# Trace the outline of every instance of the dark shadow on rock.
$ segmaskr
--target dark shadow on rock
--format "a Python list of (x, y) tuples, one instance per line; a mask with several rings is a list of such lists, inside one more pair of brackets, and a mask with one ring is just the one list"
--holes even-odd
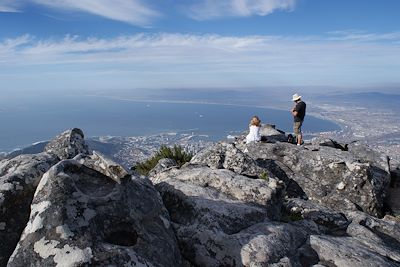
[(330, 147), (337, 149), (339, 149), (343, 151), (348, 151), (348, 144), (341, 144), (334, 140), (330, 139), (324, 141), (318, 144), (321, 146), (325, 146)]
[(307, 195), (304, 191), (296, 181), (288, 177), (284, 170), (273, 160), (271, 159), (257, 159), (256, 162), (260, 167), (268, 170), (269, 171), (279, 179), (283, 181), (285, 183), (286, 187), (286, 195), (290, 198), (297, 198), (308, 199)]
[(375, 226), (374, 222), (367, 219), (362, 221), (359, 224), (367, 228), (379, 237), (381, 238), (384, 243), (390, 247), (394, 248), (400, 252), (400, 242), (395, 238), (390, 235), (392, 234), (388, 232), (384, 233), (386, 232), (384, 230), (379, 228), (379, 226)]
[(276, 134), (278, 135), (271, 135), (265, 136), (261, 136), (261, 142), (269, 143), (286, 142), (287, 140), (287, 139), (284, 135), (280, 134)]
[[(131, 223), (127, 222), (120, 222), (117, 224), (112, 223), (113, 226), (104, 230), (104, 241), (113, 245), (124, 246), (132, 246), (136, 245), (138, 237), (138, 233), (135, 231), (134, 227)], [(118, 219), (115, 221), (119, 221)]]

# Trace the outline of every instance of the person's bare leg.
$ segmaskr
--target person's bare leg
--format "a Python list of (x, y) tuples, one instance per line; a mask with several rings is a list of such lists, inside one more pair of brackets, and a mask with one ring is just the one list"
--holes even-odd
[(297, 144), (300, 145), (302, 144), (302, 135), (300, 132), (297, 137)]

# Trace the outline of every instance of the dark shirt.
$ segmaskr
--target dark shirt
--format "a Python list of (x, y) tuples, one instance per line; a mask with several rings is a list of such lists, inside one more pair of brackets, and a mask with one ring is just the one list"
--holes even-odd
[(294, 122), (299, 122), (303, 121), (306, 113), (306, 103), (302, 101), (298, 101), (294, 109), (296, 112), (297, 110), (297, 116), (294, 116)]

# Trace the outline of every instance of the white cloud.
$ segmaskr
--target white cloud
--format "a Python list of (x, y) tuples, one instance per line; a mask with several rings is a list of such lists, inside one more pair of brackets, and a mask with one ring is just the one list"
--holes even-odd
[(307, 36), (301, 37), (265, 36), (256, 36), (234, 37), (214, 35), (150, 34), (140, 34), (109, 39), (83, 38), (71, 35), (59, 40), (49, 39), (38, 40), (30, 36), (25, 36), (0, 42), (0, 72), (4, 75), (16, 76), (20, 75), (52, 73), (69, 80), (77, 73), (80, 77), (86, 75), (86, 79), (106, 79), (108, 84), (117, 83), (149, 85), (153, 84), (173, 86), (182, 86), (186, 84), (211, 85), (234, 85), (240, 83), (255, 85), (275, 84), (284, 81), (297, 84), (317, 84), (340, 85), (348, 83), (367, 84), (374, 82), (399, 82), (400, 63), (400, 34), (395, 32), (384, 34), (369, 34), (370, 37), (363, 41), (344, 38), (337, 40), (330, 34), (324, 37)]
[(214, 19), (224, 17), (245, 17), (254, 15), (263, 16), (270, 14), (277, 10), (293, 10), (296, 4), (296, 0), (217, 0), (219, 1), (211, 0), (203, 0), (199, 3), (194, 5), (189, 8), (189, 16), (195, 19), (199, 20), (203, 20)]
[(381, 34), (371, 33), (366, 32), (364, 31), (350, 30), (348, 31), (335, 31), (328, 33), (331, 35), (330, 40), (345, 41), (352, 41), (367, 42), (372, 41), (370, 42), (383, 41), (391, 41), (395, 40), (399, 41), (400, 39), (400, 32), (394, 32)]
[(124, 22), (140, 26), (149, 26), (153, 20), (159, 17), (160, 13), (146, 3), (144, 3), (140, 0), (78, 0), (80, 1), (72, 0), (0, 0), (0, 12), (24, 10), (24, 6), (31, 4), (40, 5), (60, 11), (76, 11), (88, 13), (110, 19)]
[(78, 0), (80, 1), (72, 0), (31, 0), (35, 3), (62, 10), (75, 10), (90, 13), (111, 19), (130, 23), (135, 25), (148, 26), (153, 19), (159, 16), (158, 12), (148, 6), (140, 0)]
[(0, 12), (19, 12), (20, 6), (20, 1), (18, 0), (0, 0)]

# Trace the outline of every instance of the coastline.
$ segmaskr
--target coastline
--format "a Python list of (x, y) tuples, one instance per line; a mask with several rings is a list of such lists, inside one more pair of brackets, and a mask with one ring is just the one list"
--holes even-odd
[[(330, 102), (326, 102), (318, 100), (309, 100), (307, 103), (309, 107), (307, 115), (332, 123), (338, 128), (331, 131), (320, 131), (316, 132), (307, 130), (307, 124), (304, 128), (305, 134), (318, 139), (333, 139), (339, 142), (349, 143), (353, 141), (358, 141), (368, 144), (370, 147), (386, 154), (391, 158), (394, 164), (400, 163), (400, 123), (394, 111), (383, 109), (379, 109), (369, 110), (361, 104), (355, 106), (344, 103), (338, 103), (334, 105)], [(138, 98), (90, 94), (85, 94), (85, 97), (109, 99), (115, 101), (125, 101), (141, 103), (151, 103), (184, 104), (188, 105), (192, 104), (235, 107), (244, 107), (250, 109), (272, 110), (289, 113), (288, 108), (292, 103), (286, 100), (278, 99), (268, 102), (263, 99), (263, 104), (259, 104), (261, 100), (257, 103), (252, 104), (238, 103), (234, 101), (249, 101), (248, 99), (242, 100), (230, 100), (230, 102), (197, 100), (199, 101)], [(101, 135), (90, 135), (92, 138), (100, 136), (120, 139), (127, 138), (145, 138), (154, 139), (154, 136), (159, 136), (168, 134), (180, 134), (185, 133), (189, 135), (191, 131), (195, 132), (200, 128), (189, 128), (184, 130), (180, 129), (176, 130), (171, 129), (167, 130), (161, 130), (151, 134), (143, 134), (123, 135), (119, 134)], [(237, 135), (237, 133), (241, 133), (247, 129), (245, 125), (241, 125), (220, 138), (214, 138), (214, 141), (223, 140), (229, 135)], [(4, 155), (42, 142), (35, 141), (25, 146), (19, 145), (13, 149), (1, 151), (0, 155)], [(279, 129), (285, 130), (279, 122), (266, 120), (265, 123), (274, 124)], [(201, 137), (212, 139), (209, 135)], [(201, 133), (196, 133), (195, 136), (201, 136)], [(265, 112), (267, 117), (269, 112)], [(198, 116), (202, 116), (200, 112)]]

